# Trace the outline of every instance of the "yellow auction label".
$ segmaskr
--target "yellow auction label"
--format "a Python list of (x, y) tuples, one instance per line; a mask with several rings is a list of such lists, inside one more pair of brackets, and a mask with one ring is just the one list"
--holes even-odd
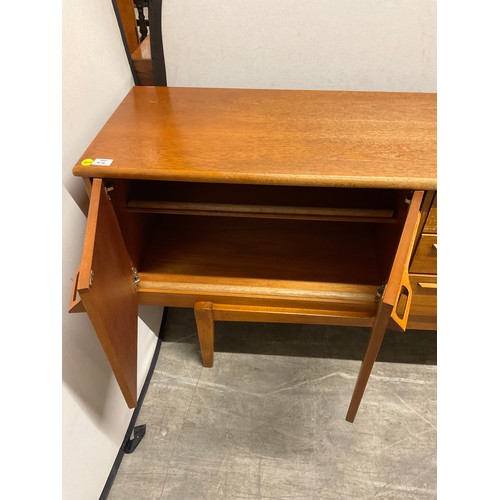
[(82, 166), (88, 166), (93, 165), (91, 164), (95, 161), (93, 159), (87, 158), (88, 159), (84, 159), (81, 163)]

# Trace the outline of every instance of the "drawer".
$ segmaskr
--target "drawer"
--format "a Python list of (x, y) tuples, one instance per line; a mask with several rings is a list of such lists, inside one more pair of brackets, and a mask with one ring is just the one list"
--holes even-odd
[(408, 328), (421, 329), (437, 329), (437, 276), (421, 274), (410, 274), (409, 278), (413, 294), (409, 319)]
[(437, 195), (435, 195), (431, 207), (428, 213), (424, 227), (422, 232), (425, 233), (437, 234)]
[(409, 276), (413, 294), (413, 298), (411, 306), (411, 313), (428, 314), (435, 314), (437, 305), (437, 276), (433, 275), (419, 274), (410, 274)]
[(437, 233), (437, 207), (432, 207), (429, 211), (423, 230), (424, 233), (428, 233), (435, 234)]
[(411, 264), (410, 271), (412, 273), (418, 273), (437, 274), (437, 235), (431, 234), (423, 234), (419, 242)]

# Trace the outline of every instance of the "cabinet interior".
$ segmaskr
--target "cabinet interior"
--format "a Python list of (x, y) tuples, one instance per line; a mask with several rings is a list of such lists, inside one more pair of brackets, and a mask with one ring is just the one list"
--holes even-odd
[(127, 209), (136, 212), (244, 217), (311, 220), (321, 220), (390, 221), (394, 216), (396, 192), (382, 189), (336, 189), (324, 187), (311, 187), (259, 185), (143, 181), (134, 181), (130, 186), (127, 201)]
[(148, 286), (187, 285), (201, 290), (212, 287), (245, 288), (245, 293), (277, 293), (281, 290), (307, 290), (308, 295), (326, 298), (338, 289), (373, 293), (388, 277), (403, 225), (408, 205), (403, 201), (410, 193), (399, 190), (217, 184), (112, 180), (112, 199), (132, 261)]

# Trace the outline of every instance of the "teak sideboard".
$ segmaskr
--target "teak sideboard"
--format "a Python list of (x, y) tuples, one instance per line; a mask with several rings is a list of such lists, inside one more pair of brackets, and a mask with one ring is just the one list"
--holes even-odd
[(436, 94), (409, 93), (133, 87), (72, 170), (75, 175), (83, 177), (90, 199), (81, 265), (75, 277), (69, 310), (87, 311), (129, 407), (137, 405), (137, 317), (139, 304), (194, 308), (203, 366), (212, 367), (214, 354), (214, 323), (223, 320), (369, 326), (371, 331), (346, 419), (353, 422), (386, 329), (436, 329), (436, 189)]

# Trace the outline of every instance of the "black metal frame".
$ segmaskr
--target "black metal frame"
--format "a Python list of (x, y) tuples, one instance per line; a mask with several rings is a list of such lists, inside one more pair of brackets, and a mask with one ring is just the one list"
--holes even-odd
[(155, 86), (167, 86), (167, 79), (164, 55), (163, 47), (162, 26), (162, 0), (149, 0), (149, 7), (148, 11), (149, 15), (149, 24), (151, 49), (152, 67), (153, 79)]

